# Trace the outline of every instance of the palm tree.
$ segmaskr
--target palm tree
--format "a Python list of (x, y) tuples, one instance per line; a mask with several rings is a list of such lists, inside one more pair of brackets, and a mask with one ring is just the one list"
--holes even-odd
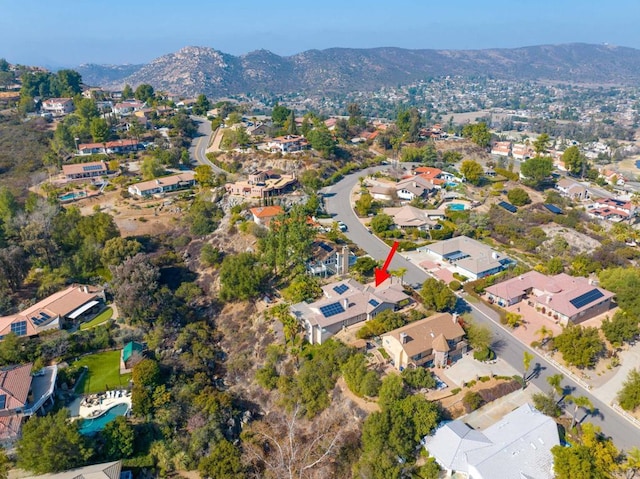
[(576, 416), (579, 409), (582, 408), (586, 409), (589, 413), (591, 411), (595, 408), (592, 403), (588, 397), (584, 396), (567, 396), (566, 400), (574, 404), (574, 409), (572, 415), (572, 420), (570, 428), (571, 430), (574, 426), (576, 421)]
[(393, 276), (400, 278), (400, 283), (402, 286), (404, 276), (407, 272), (407, 268), (403, 267), (401, 267), (396, 270), (392, 270), (388, 272)]
[(563, 395), (563, 389), (561, 385), (562, 380), (564, 379), (564, 375), (559, 373), (551, 376), (547, 377), (547, 381), (552, 388), (550, 392), (551, 396), (555, 398), (555, 395)]
[(543, 325), (541, 328), (536, 331), (536, 333), (540, 338), (541, 345), (542, 344), (544, 344), (544, 339), (553, 337), (553, 331), (548, 328), (547, 326)]
[(534, 358), (534, 355), (528, 352), (529, 351), (524, 351), (523, 358), (523, 364), (524, 368), (523, 375), (523, 390), (526, 386), (527, 378), (527, 372), (529, 369), (531, 362)]

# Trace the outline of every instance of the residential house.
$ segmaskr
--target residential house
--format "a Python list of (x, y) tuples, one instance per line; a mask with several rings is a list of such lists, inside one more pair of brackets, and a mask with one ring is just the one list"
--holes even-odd
[(338, 119), (333, 117), (332, 118), (328, 118), (328, 119), (324, 121), (324, 123), (328, 130), (331, 131), (335, 130), (337, 122)]
[(307, 148), (309, 145), (308, 141), (302, 136), (294, 135), (287, 135), (279, 137), (273, 139), (267, 143), (267, 147), (273, 152), (280, 152), (284, 153), (300, 151)]
[(523, 144), (513, 144), (511, 151), (513, 158), (523, 160), (533, 157), (535, 153), (533, 149), (529, 145)]
[(307, 340), (312, 344), (320, 344), (344, 328), (371, 319), (384, 310), (394, 310), (411, 301), (409, 296), (405, 294), (401, 285), (387, 281), (377, 287), (370, 285), (364, 285), (352, 279), (348, 279), (323, 286), (323, 298), (312, 303), (303, 302), (292, 305), (290, 309), (292, 315), (298, 319), (305, 329)]
[(631, 217), (636, 216), (637, 212), (637, 208), (635, 204), (629, 200), (625, 200), (616, 198), (603, 198), (595, 200), (594, 205), (599, 208), (612, 208), (620, 211), (624, 213), (627, 217)]
[(348, 247), (344, 246), (340, 249), (335, 245), (325, 241), (315, 241), (311, 247), (311, 259), (307, 262), (306, 266), (308, 274), (315, 276), (326, 276), (335, 274), (340, 275), (344, 275), (348, 273), (349, 267), (353, 265), (358, 258), (350, 252)]
[(91, 289), (87, 286), (70, 286), (64, 290), (60, 291), (13, 315), (0, 317), (0, 340), (4, 339), (5, 334), (13, 333), (18, 336), (33, 336), (50, 329), (60, 329), (66, 320), (80, 321), (85, 318), (90, 318), (103, 309), (105, 298), (104, 291)]
[(249, 175), (247, 181), (237, 181), (233, 183), (228, 183), (224, 186), (228, 194), (238, 196), (256, 198), (264, 198), (281, 195), (291, 190), (293, 186), (297, 183), (297, 179), (295, 175), (290, 175), (277, 173), (271, 170), (259, 171)]
[(613, 186), (623, 187), (628, 180), (621, 174), (617, 172), (605, 169), (600, 172), (600, 176), (609, 184)]
[(440, 209), (436, 210), (425, 210), (414, 207), (410, 205), (405, 205), (398, 208), (385, 208), (384, 213), (392, 217), (395, 225), (403, 230), (412, 229), (417, 229), (421, 231), (427, 231), (431, 229), (441, 229), (441, 225), (437, 221), (445, 218), (445, 211)]
[(68, 181), (82, 179), (101, 177), (108, 174), (108, 169), (107, 164), (103, 161), (97, 161), (95, 162), (80, 163), (63, 165), (62, 169), (66, 180)]
[(190, 171), (186, 171), (178, 174), (176, 174), (138, 183), (129, 186), (128, 191), (132, 196), (145, 197), (164, 194), (170, 192), (193, 187), (196, 183), (194, 173)]
[(511, 141), (497, 141), (493, 146), (491, 150), (491, 154), (493, 155), (507, 157), (511, 154)]
[(10, 445), (19, 438), (23, 419), (37, 413), (44, 407), (53, 405), (55, 387), (57, 375), (57, 365), (45, 367), (32, 376), (33, 363), (15, 366), (0, 369), (0, 443), (6, 446)]
[(394, 188), (390, 186), (380, 185), (382, 184), (376, 184), (369, 189), (369, 193), (370, 193), (373, 199), (384, 201), (392, 201), (394, 197)]
[(284, 213), (282, 207), (276, 205), (276, 206), (255, 207), (250, 209), (250, 211), (253, 216), (253, 221), (257, 224), (268, 228), (271, 220), (280, 215)]
[(558, 427), (554, 420), (538, 411), (531, 404), (524, 404), (505, 416), (500, 420), (483, 431), (473, 430), (460, 419), (444, 423), (431, 436), (427, 436), (424, 441), (426, 450), (446, 472), (447, 476), (465, 477), (471, 479), (554, 479), (552, 448), (560, 444)]
[(382, 337), (382, 345), (391, 357), (395, 367), (401, 371), (408, 367), (432, 366), (443, 367), (460, 358), (467, 350), (467, 342), (463, 340), (465, 332), (457, 321), (457, 317), (447, 313), (439, 313), (434, 315), (408, 324), (402, 327), (386, 333)]
[(435, 187), (439, 189), (448, 182), (453, 182), (460, 181), (454, 174), (444, 171), (438, 168), (421, 166), (414, 169), (413, 171), (414, 175), (418, 175), (434, 184)]
[(507, 256), (476, 240), (465, 236), (459, 236), (418, 248), (422, 251), (432, 254), (439, 261), (450, 264), (459, 273), (473, 280), (498, 273), (515, 262)]
[(259, 122), (246, 128), (246, 132), (251, 136), (253, 137), (260, 136), (265, 136), (268, 134), (269, 130), (269, 126), (264, 123)]
[(63, 116), (73, 112), (74, 110), (74, 104), (72, 98), (52, 98), (46, 100), (42, 102), (42, 108), (41, 108), (43, 112), (52, 114), (54, 116)]
[(86, 466), (56, 473), (52, 473), (36, 476), (22, 476), (22, 479), (132, 479), (132, 475), (131, 471), (122, 471), (122, 460)]
[(144, 352), (146, 349), (143, 344), (135, 341), (130, 341), (125, 345), (121, 351), (120, 366), (120, 374), (125, 374), (131, 372), (134, 366), (142, 360)]
[(100, 154), (120, 154), (134, 151), (143, 150), (144, 146), (137, 139), (121, 139), (117, 140), (101, 143), (94, 143), (80, 144), (78, 147), (78, 153), (81, 155)]
[(416, 198), (427, 198), (430, 194), (434, 193), (437, 189), (433, 182), (426, 179), (420, 176), (413, 176), (402, 180), (395, 184), (396, 194), (399, 199), (411, 201)]
[(579, 323), (610, 310), (613, 293), (592, 284), (588, 279), (580, 277), (573, 277), (563, 273), (553, 276), (544, 275), (536, 271), (530, 271), (512, 279), (498, 283), (486, 288), (487, 299), (503, 307), (514, 305), (524, 300), (542, 314), (566, 326), (570, 323)]
[(116, 115), (123, 116), (128, 115), (134, 112), (145, 108), (146, 103), (135, 100), (127, 100), (122, 102), (116, 103), (113, 107), (113, 111)]
[(590, 198), (590, 193), (587, 187), (575, 181), (568, 178), (561, 178), (556, 184), (556, 188), (560, 193), (561, 195), (569, 198), (575, 201), (582, 201)]

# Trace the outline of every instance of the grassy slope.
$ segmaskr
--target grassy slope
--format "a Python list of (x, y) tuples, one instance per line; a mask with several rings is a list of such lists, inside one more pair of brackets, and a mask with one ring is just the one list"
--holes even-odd
[(83, 377), (80, 384), (76, 387), (76, 392), (85, 394), (105, 391), (109, 386), (109, 389), (115, 389), (126, 386), (130, 378), (130, 374), (119, 375), (120, 359), (120, 350), (92, 354), (81, 358), (76, 364), (80, 366), (87, 366), (90, 370)]

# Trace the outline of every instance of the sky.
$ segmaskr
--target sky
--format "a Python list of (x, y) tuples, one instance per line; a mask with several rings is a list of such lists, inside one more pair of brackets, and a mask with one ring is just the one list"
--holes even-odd
[(317, 0), (312, 2), (300, 0), (111, 0), (7, 0), (0, 2), (0, 56), (12, 63), (58, 67), (70, 67), (85, 63), (111, 64), (146, 63), (157, 57), (190, 45), (210, 47), (236, 56), (262, 48), (281, 55), (291, 55), (305, 50), (338, 47), (366, 48), (388, 46), (417, 49), (463, 49), (504, 48), (546, 44), (581, 42), (598, 44), (603, 43), (640, 48), (640, 30), (636, 27), (640, 14), (640, 1), (636, 0), (483, 0), (457, 0), (451, 3), (432, 0)]

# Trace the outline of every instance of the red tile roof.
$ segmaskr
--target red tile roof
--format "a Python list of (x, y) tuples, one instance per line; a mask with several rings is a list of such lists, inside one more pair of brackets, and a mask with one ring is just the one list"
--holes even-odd
[(0, 371), (0, 395), (6, 395), (5, 406), (0, 411), (11, 411), (19, 408), (23, 408), (26, 404), (28, 395), (31, 385), (31, 375), (32, 363), (28, 364), (9, 368)]

